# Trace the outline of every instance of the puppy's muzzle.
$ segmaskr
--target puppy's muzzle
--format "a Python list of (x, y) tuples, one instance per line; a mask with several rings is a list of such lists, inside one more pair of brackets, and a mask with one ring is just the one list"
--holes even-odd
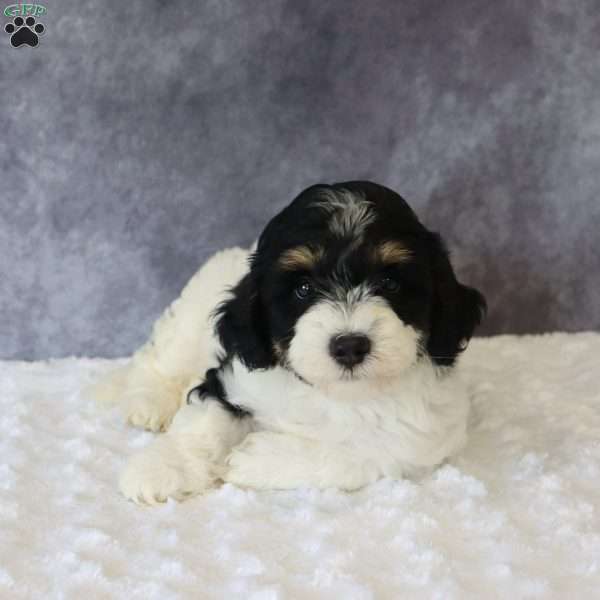
[(346, 368), (351, 368), (363, 362), (371, 350), (371, 343), (368, 337), (364, 335), (350, 334), (336, 336), (330, 340), (329, 350), (331, 355), (337, 363)]

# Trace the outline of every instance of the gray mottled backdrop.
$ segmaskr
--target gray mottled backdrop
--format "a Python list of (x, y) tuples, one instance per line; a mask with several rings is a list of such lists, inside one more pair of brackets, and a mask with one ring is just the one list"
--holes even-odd
[(0, 356), (34, 358), (77, 354), (115, 356), (129, 353), (146, 338), (151, 324), (209, 253), (229, 245), (250, 243), (267, 219), (307, 184), (367, 177), (395, 188), (410, 201), (427, 225), (445, 233), (461, 277), (486, 292), (491, 312), (482, 333), (593, 329), (600, 328), (600, 101), (600, 11), (598, 0), (498, 1), (299, 0), (252, 2), (241, 0), (183, 1), (47, 1), (46, 33), (38, 47), (13, 49), (0, 30)]

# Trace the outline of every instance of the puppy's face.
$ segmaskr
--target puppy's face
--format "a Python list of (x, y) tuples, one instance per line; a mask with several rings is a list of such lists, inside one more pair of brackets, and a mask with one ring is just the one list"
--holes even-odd
[(307, 189), (269, 223), (261, 236), (251, 262), (250, 272), (234, 289), (233, 298), (222, 306), (218, 329), (226, 353), (238, 356), (249, 368), (266, 368), (278, 364), (292, 371), (308, 383), (322, 385), (342, 380), (390, 378), (399, 375), (427, 353), (438, 365), (450, 365), (471, 335), (485, 307), (483, 297), (476, 291), (457, 282), (440, 238), (426, 230), (402, 198), (387, 188), (367, 182), (348, 182), (331, 186), (319, 185)]

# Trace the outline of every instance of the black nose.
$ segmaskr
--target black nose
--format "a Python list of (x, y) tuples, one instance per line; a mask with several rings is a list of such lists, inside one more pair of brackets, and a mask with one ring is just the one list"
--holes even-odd
[(331, 339), (329, 350), (332, 356), (340, 365), (349, 368), (361, 363), (369, 353), (371, 348), (371, 343), (368, 337), (364, 335), (341, 335)]

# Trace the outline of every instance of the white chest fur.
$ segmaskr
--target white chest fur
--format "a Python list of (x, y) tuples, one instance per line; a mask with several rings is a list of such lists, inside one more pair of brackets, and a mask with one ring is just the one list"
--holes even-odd
[(427, 360), (423, 359), (394, 379), (346, 381), (323, 387), (314, 387), (303, 382), (290, 372), (280, 367), (271, 369), (250, 371), (239, 361), (234, 361), (231, 369), (226, 370), (223, 380), (229, 401), (251, 410), (258, 429), (285, 434), (330, 447), (333, 452), (337, 446), (352, 455), (356, 461), (371, 463), (381, 476), (398, 477), (416, 475), (437, 465), (460, 449), (466, 440), (466, 429), (470, 402), (465, 388), (456, 372), (441, 373)]

